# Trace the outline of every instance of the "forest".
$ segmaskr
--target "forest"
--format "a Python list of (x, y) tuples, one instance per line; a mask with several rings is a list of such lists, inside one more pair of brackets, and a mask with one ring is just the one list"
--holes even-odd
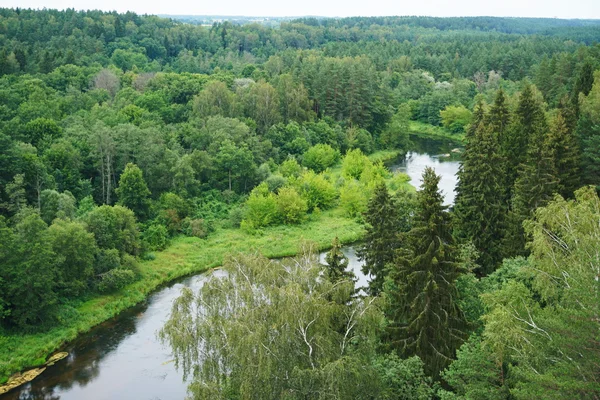
[[(222, 264), (227, 276), (211, 280), (197, 293), (184, 289), (159, 335), (189, 381), (188, 394), (193, 399), (600, 399), (599, 284), (600, 250), (600, 20), (401, 17), (281, 20), (276, 24), (216, 22), (210, 26), (149, 15), (97, 11), (0, 9), (0, 390), (12, 374), (44, 363), (48, 355), (82, 333), (144, 299), (153, 289), (182, 276)], [(391, 171), (386, 163), (408, 152), (413, 134), (448, 138), (463, 148), (454, 205), (445, 204), (435, 169), (427, 168), (416, 190), (406, 174)], [(368, 288), (358, 291), (340, 245), (356, 241), (365, 272), (371, 277)], [(330, 249), (324, 265), (315, 256), (324, 248)], [(275, 261), (270, 258), (296, 255), (294, 260)]]

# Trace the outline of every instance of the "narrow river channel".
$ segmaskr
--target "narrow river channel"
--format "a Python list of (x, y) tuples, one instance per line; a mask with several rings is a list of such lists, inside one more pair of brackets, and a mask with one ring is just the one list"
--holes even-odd
[[(200, 274), (169, 285), (148, 297), (147, 301), (94, 328), (60, 351), (69, 351), (69, 356), (48, 369), (33, 381), (0, 397), (3, 400), (71, 400), (84, 400), (133, 399), (154, 400), (181, 399), (185, 397), (187, 384), (182, 381), (182, 374), (175, 369), (170, 351), (157, 340), (156, 334), (167, 319), (173, 300), (179, 295), (182, 288), (187, 286), (196, 291), (201, 288), (206, 279), (205, 275)], [(405, 158), (390, 165), (390, 169), (407, 173), (415, 186), (420, 185), (420, 176), (425, 166), (432, 166), (441, 177), (440, 184), (448, 204), (453, 204), (454, 190), (459, 163), (452, 151), (457, 145), (449, 141), (413, 138), (413, 148)], [(368, 278), (361, 273), (362, 263), (358, 260), (354, 247), (345, 247), (344, 252), (349, 258), (350, 266), (358, 277), (357, 287), (367, 286)]]

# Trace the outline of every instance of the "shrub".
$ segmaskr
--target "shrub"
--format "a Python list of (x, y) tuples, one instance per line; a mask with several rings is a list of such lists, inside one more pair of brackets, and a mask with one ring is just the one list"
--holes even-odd
[(286, 187), (280, 189), (276, 197), (277, 208), (282, 220), (286, 224), (296, 224), (300, 223), (305, 219), (308, 208), (307, 201), (301, 197), (295, 189), (291, 187)]
[(340, 205), (348, 217), (356, 217), (362, 214), (367, 208), (368, 198), (362, 185), (355, 180), (349, 180), (340, 190)]
[(186, 218), (182, 223), (182, 231), (186, 236), (195, 237), (203, 239), (207, 237), (209, 233), (213, 230), (212, 226), (209, 222), (204, 219), (200, 219)]
[(100, 292), (105, 293), (118, 290), (135, 281), (135, 274), (133, 271), (126, 269), (113, 269), (101, 275), (97, 287)]
[(327, 144), (317, 144), (306, 151), (303, 156), (303, 165), (318, 173), (323, 171), (329, 167), (333, 166), (338, 161), (340, 156), (339, 152)]
[(279, 218), (277, 203), (274, 194), (269, 191), (267, 184), (263, 182), (252, 191), (246, 203), (246, 210), (245, 217), (241, 225), (244, 228), (249, 230), (257, 228), (271, 225), (277, 222)]
[(307, 202), (308, 210), (313, 211), (316, 207), (323, 210), (332, 207), (338, 194), (332, 183), (327, 180), (322, 174), (316, 174), (312, 171), (307, 171), (298, 179), (294, 183), (298, 192)]
[(144, 244), (146, 249), (153, 251), (160, 250), (164, 250), (168, 246), (169, 242), (169, 232), (166, 227), (160, 224), (152, 224), (144, 231), (142, 236)]
[(355, 149), (347, 152), (342, 162), (342, 173), (344, 177), (355, 179), (360, 179), (361, 175), (363, 171), (368, 165), (372, 164), (368, 157), (364, 155), (360, 149)]
[(271, 175), (264, 181), (267, 183), (268, 187), (271, 192), (275, 192), (284, 186), (287, 182), (286, 177), (285, 179), (282, 175), (276, 174), (272, 175)]
[(297, 177), (301, 174), (302, 168), (299, 164), (295, 158), (289, 158), (283, 162), (279, 167), (279, 171), (283, 177)]

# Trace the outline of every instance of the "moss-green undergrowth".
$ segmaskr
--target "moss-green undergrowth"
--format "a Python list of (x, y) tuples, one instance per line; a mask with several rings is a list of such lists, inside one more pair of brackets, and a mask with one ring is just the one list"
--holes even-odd
[(334, 237), (338, 236), (342, 243), (350, 243), (359, 240), (363, 234), (363, 228), (358, 222), (343, 217), (341, 210), (335, 209), (314, 215), (305, 223), (295, 226), (281, 226), (266, 228), (257, 234), (252, 235), (239, 229), (225, 229), (217, 231), (205, 240), (187, 237), (176, 238), (166, 250), (158, 253), (153, 261), (140, 262), (141, 279), (117, 293), (95, 297), (77, 306), (78, 316), (71, 320), (46, 332), (36, 334), (0, 335), (0, 384), (6, 381), (9, 375), (27, 368), (42, 364), (51, 353), (58, 350), (66, 343), (75, 339), (78, 335), (115, 316), (120, 312), (142, 301), (153, 291), (162, 285), (175, 279), (195, 273), (199, 273), (220, 265), (228, 254), (239, 252), (252, 252), (257, 251), (270, 258), (276, 258), (296, 255), (300, 241), (307, 240), (316, 242), (321, 250), (329, 248)]

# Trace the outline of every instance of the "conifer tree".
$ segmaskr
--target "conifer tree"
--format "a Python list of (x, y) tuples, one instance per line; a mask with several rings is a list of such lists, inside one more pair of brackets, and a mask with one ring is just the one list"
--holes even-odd
[(575, 136), (574, 132), (568, 124), (568, 116), (570, 113), (568, 108), (561, 108), (553, 119), (547, 140), (555, 161), (554, 169), (556, 172), (557, 185), (556, 190), (562, 197), (569, 198), (573, 196), (574, 191), (580, 187), (580, 168), (581, 158), (580, 149)]
[(557, 188), (556, 168), (556, 154), (550, 140), (549, 128), (541, 104), (534, 99), (522, 96), (522, 100), (528, 104), (519, 104), (518, 116), (520, 127), (528, 129), (521, 131), (530, 136), (525, 158), (518, 170), (518, 176), (515, 182), (512, 199), (512, 207), (509, 217), (509, 226), (505, 243), (505, 256), (525, 255), (525, 238), (522, 223), (530, 217), (535, 209), (545, 205)]
[(371, 275), (368, 291), (370, 295), (375, 296), (381, 292), (385, 278), (387, 264), (391, 263), (394, 259), (395, 252), (400, 243), (398, 235), (399, 233), (399, 220), (394, 199), (390, 195), (386, 186), (382, 183), (376, 187), (373, 196), (369, 201), (365, 215), (366, 231), (364, 245), (358, 252), (359, 259), (364, 260), (363, 273)]
[(510, 132), (511, 117), (511, 113), (509, 109), (504, 91), (501, 89), (498, 90), (493, 104), (487, 117), (487, 122), (491, 127), (498, 143), (500, 156), (499, 160), (501, 164), (498, 168), (501, 172), (502, 180), (502, 187), (498, 194), (501, 198), (507, 212), (510, 202), (510, 197), (514, 181), (508, 176), (508, 172), (511, 168), (513, 161), (507, 158), (505, 152), (502, 151), (502, 143), (505, 143)]
[(535, 96), (533, 88), (531, 84), (526, 84), (520, 95), (518, 105), (511, 125), (507, 132), (501, 139), (501, 148), (503, 157), (507, 160), (506, 168), (506, 187), (509, 188), (508, 198), (512, 198), (512, 189), (519, 173), (519, 167), (526, 161), (527, 149), (530, 141), (530, 137), (534, 134), (535, 129), (545, 123), (545, 119), (543, 111)]
[(505, 217), (507, 210), (502, 196), (504, 179), (502, 158), (499, 153), (499, 144), (492, 126), (480, 123), (474, 135), (467, 144), (465, 153), (469, 153), (469, 157), (464, 159), (460, 170), (458, 174), (460, 183), (457, 187), (457, 195), (454, 210), (457, 224), (456, 228), (457, 238), (473, 243), (480, 255), (478, 263), (482, 268), (478, 273), (485, 275), (493, 271), (502, 260), (501, 247)]
[(325, 260), (327, 264), (326, 269), (328, 277), (331, 282), (335, 282), (346, 279), (354, 279), (354, 273), (347, 270), (349, 262), (348, 258), (344, 254), (341, 249), (341, 245), (338, 237), (335, 237), (332, 243), (332, 247), (325, 257)]
[(423, 183), (417, 195), (418, 203), (413, 228), (405, 235), (405, 241), (390, 272), (390, 280), (386, 283), (387, 313), (390, 324), (388, 332), (390, 343), (403, 357), (417, 355), (422, 359), (428, 372), (435, 376), (452, 361), (457, 349), (465, 339), (466, 320), (457, 303), (457, 293), (455, 282), (464, 269), (455, 262), (456, 253), (451, 232), (450, 217), (443, 203), (443, 197), (438, 187), (440, 177), (428, 166), (423, 175)]

